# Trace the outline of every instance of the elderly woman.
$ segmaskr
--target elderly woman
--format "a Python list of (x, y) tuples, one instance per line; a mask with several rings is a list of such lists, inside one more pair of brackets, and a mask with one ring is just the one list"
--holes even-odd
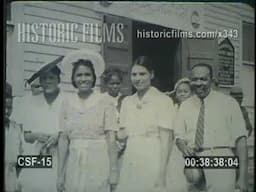
[[(186, 184), (187, 185), (186, 179), (183, 172), (184, 166), (184, 159), (182, 155), (178, 149), (176, 145), (174, 145), (170, 158), (169, 162), (168, 167), (167, 179), (168, 191), (182, 192), (186, 192), (187, 190)], [(192, 92), (190, 84), (190, 80), (187, 78), (183, 78), (179, 80), (178, 80), (174, 87), (174, 89), (170, 94), (175, 104), (176, 110), (177, 111), (178, 111), (180, 104), (183, 102), (192, 95)]]
[(16, 110), (15, 119), (23, 125), (25, 143), (24, 144), (24, 155), (52, 155), (52, 169), (22, 169), (20, 175), (20, 180), (22, 187), (22, 191), (29, 192), (44, 192), (49, 191), (53, 192), (56, 191), (57, 169), (56, 146), (57, 146), (59, 126), (58, 125), (58, 117), (60, 108), (60, 104), (64, 96), (59, 87), (61, 70), (57, 65), (62, 62), (63, 57), (58, 57), (57, 59), (41, 67), (38, 71), (34, 73), (28, 81), (29, 84), (38, 78), (42, 89), (42, 93), (38, 95), (28, 95), (21, 99), (20, 104), (14, 109)]
[(117, 120), (115, 106), (110, 97), (105, 97), (100, 93), (94, 90), (96, 79), (96, 75), (94, 65), (97, 65), (101, 63), (96, 63), (89, 58), (85, 57), (70, 63), (73, 65), (72, 72), (72, 85), (78, 90), (76, 94), (65, 100), (62, 104), (62, 108), (60, 118), (62, 132), (59, 139), (59, 161), (58, 182), (57, 187), (58, 191), (73, 192), (108, 192), (110, 189), (110, 185), (115, 185), (117, 181), (117, 154), (115, 148), (115, 132), (117, 129)]
[(124, 158), (120, 176), (120, 181), (117, 187), (117, 192), (146, 192), (159, 190), (164, 192), (166, 189), (166, 171), (169, 153), (171, 147), (169, 144), (169, 138), (172, 138), (172, 124), (173, 116), (175, 113), (172, 100), (157, 89), (151, 86), (151, 80), (154, 76), (151, 60), (145, 56), (141, 56), (135, 60), (131, 70), (131, 81), (137, 92), (133, 95), (125, 98), (122, 105), (120, 115), (120, 122), (121, 126), (126, 132), (128, 136), (127, 148), (124, 154)]

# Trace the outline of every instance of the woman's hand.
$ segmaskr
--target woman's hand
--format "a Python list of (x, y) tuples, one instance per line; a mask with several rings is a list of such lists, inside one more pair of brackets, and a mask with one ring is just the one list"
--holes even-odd
[(117, 138), (116, 142), (119, 152), (125, 149), (126, 147), (128, 137), (127, 137), (123, 139), (119, 139)]
[(185, 141), (180, 139), (177, 139), (176, 144), (178, 148), (182, 153), (184, 157), (188, 156), (192, 156), (195, 155), (194, 149), (193, 149), (190, 147), (188, 147)]
[(48, 148), (52, 146), (52, 145), (56, 145), (58, 142), (58, 135), (53, 135), (49, 137), (45, 144), (46, 148)]

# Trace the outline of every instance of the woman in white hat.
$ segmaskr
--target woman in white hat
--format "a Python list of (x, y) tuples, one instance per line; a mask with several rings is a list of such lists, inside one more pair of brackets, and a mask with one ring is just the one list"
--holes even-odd
[(100, 55), (92, 55), (86, 52), (71, 59), (67, 55), (66, 62), (73, 65), (71, 78), (73, 86), (78, 90), (76, 94), (66, 99), (63, 103), (60, 118), (62, 132), (60, 133), (59, 144), (59, 167), (57, 188), (59, 192), (63, 191), (68, 192), (108, 192), (110, 189), (110, 185), (116, 184), (117, 180), (117, 154), (115, 146), (115, 133), (118, 128), (117, 125), (117, 119), (115, 105), (112, 98), (107, 97), (92, 88), (95, 86), (96, 78), (95, 66), (104, 64), (102, 59), (97, 60), (95, 57), (100, 57)]
[(59, 86), (60, 82), (60, 76), (61, 72), (57, 64), (61, 63), (63, 57), (58, 57), (57, 59), (41, 67), (38, 71), (34, 73), (28, 81), (29, 84), (39, 79), (40, 85), (42, 89), (42, 93), (37, 95), (29, 95), (25, 96), (15, 110), (16, 110), (16, 120), (23, 125), (25, 143), (24, 141), (24, 155), (52, 155), (52, 168), (45, 168), (41, 169), (35, 168), (22, 168), (20, 175), (20, 182), (22, 186), (22, 191), (27, 192), (56, 192), (57, 170), (57, 153), (56, 151), (57, 147), (59, 127), (58, 123), (59, 123), (58, 119), (61, 102), (65, 94), (61, 91)]

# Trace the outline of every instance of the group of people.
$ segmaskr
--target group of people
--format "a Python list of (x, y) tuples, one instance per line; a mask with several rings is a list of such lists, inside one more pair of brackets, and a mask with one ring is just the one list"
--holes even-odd
[[(140, 56), (133, 63), (130, 73), (131, 82), (136, 91), (132, 96), (122, 96), (120, 90), (122, 86), (123, 74), (118, 68), (107, 68), (101, 76), (106, 93), (102, 93), (95, 88), (97, 77), (96, 65), (103, 65), (83, 55), (69, 62), (72, 67), (71, 82), (78, 92), (68, 94), (61, 91), (59, 87), (61, 71), (57, 65), (62, 62), (62, 57), (48, 64), (35, 73), (27, 82), (31, 84), (38, 79), (42, 91), (38, 94), (27, 95), (16, 104), (14, 112), (11, 117), (12, 101), (11, 86), (6, 84), (6, 114), (5, 187), (6, 191), (39, 192), (164, 192), (200, 191), (215, 192), (234, 192), (236, 185), (243, 192), (247, 191), (247, 147), (246, 142), (247, 134), (244, 118), (237, 102), (231, 97), (211, 89), (212, 77), (212, 67), (205, 63), (199, 63), (193, 66), (190, 77), (179, 80), (176, 84), (173, 92), (163, 93), (151, 85), (151, 81), (154, 77), (153, 63), (148, 56)], [(184, 156), (234, 156), (235, 153), (239, 158), (239, 175), (236, 181), (235, 169), (203, 169), (204, 182), (188, 179), (194, 176), (193, 169), (184, 169)], [(18, 154), (27, 155), (53, 155), (53, 167), (49, 169), (18, 169), (16, 165), (16, 158)], [(201, 139), (197, 137), (200, 128)], [(96, 57), (102, 57), (98, 53)]]

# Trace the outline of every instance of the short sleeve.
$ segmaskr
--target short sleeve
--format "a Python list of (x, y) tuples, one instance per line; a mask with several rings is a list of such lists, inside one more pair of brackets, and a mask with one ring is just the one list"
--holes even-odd
[(158, 127), (168, 129), (173, 129), (173, 124), (175, 113), (175, 109), (173, 103), (173, 101), (168, 97), (161, 97), (163, 98), (159, 98), (159, 103), (158, 101), (156, 107), (158, 108), (157, 119), (157, 123)]
[(235, 142), (239, 137), (243, 136), (247, 136), (246, 126), (245, 121), (243, 117), (243, 115), (239, 105), (236, 101), (232, 99), (232, 103), (230, 104), (231, 122), (231, 126), (232, 138), (234, 142), (235, 144)]
[(118, 130), (118, 119), (117, 110), (114, 103), (110, 102), (109, 102), (105, 105), (104, 106), (104, 110), (103, 119), (104, 117), (103, 122), (104, 130), (107, 131), (107, 130), (116, 131)]
[(121, 107), (119, 116), (119, 120), (120, 128), (126, 128), (127, 126), (127, 114), (128, 104), (129, 106), (128, 101), (128, 97), (127, 97), (123, 99)]
[(181, 104), (180, 108), (179, 108), (174, 120), (173, 124), (175, 139), (179, 138), (180, 139), (185, 139), (186, 130), (185, 117), (184, 119), (185, 115), (185, 111), (184, 106), (185, 105)]

